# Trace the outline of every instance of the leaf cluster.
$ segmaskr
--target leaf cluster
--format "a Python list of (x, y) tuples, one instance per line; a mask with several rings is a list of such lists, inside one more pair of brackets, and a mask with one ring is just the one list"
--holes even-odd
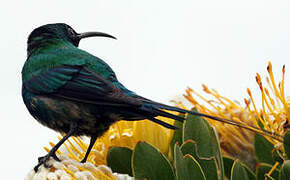
[[(274, 148), (272, 144), (266, 140), (264, 136), (257, 134), (255, 136), (255, 153), (258, 160), (258, 164), (254, 172), (239, 159), (234, 159), (230, 157), (226, 157), (222, 155), (217, 131), (205, 120), (201, 117), (191, 115), (187, 115), (185, 123), (175, 122), (175, 125), (181, 129), (175, 131), (170, 146), (170, 150), (171, 158), (164, 155), (155, 147), (145, 142), (138, 142), (133, 150), (123, 147), (111, 147), (107, 156), (107, 162), (114, 172), (128, 174), (138, 179), (159, 180), (163, 179), (170, 180), (190, 180), (194, 179), (199, 180), (221, 180), (225, 179), (238, 180), (257, 180), (272, 179), (286, 180), (290, 178), (290, 131), (284, 136), (284, 145), (285, 153), (283, 154)], [(279, 165), (275, 168), (272, 166), (279, 161)], [(269, 175), (271, 168), (274, 171)]]

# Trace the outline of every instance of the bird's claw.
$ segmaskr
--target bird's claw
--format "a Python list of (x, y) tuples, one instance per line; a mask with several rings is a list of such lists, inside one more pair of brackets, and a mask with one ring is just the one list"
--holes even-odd
[(52, 165), (48, 165), (47, 162), (49, 160), (49, 156), (45, 155), (47, 156), (39, 157), (38, 160), (38, 164), (34, 167), (34, 171), (37, 172), (40, 166), (43, 165), (44, 165), (45, 168), (50, 168), (51, 166)]
[(46, 155), (38, 158), (38, 164), (34, 167), (34, 171), (37, 172), (39, 167), (43, 164), (45, 168), (49, 168), (52, 166), (47, 163), (51, 156), (54, 160), (59, 161), (61, 160), (56, 156), (56, 155), (55, 153), (51, 154), (50, 153)]

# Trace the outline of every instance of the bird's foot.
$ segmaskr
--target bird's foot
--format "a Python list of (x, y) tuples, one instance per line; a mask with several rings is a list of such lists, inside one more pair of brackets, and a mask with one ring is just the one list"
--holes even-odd
[(45, 168), (49, 168), (52, 166), (48, 164), (47, 163), (51, 156), (54, 160), (59, 161), (61, 160), (55, 155), (57, 154), (53, 153), (51, 154), (49, 153), (46, 155), (38, 158), (38, 164), (34, 167), (34, 171), (37, 172), (39, 167), (42, 165), (44, 165)]

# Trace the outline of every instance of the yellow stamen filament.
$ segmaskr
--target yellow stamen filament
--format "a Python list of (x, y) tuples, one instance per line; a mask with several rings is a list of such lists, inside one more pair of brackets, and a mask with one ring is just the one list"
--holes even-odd
[(267, 88), (264, 88), (264, 89), (266, 96), (269, 100), (271, 104), (270, 106), (269, 104), (267, 105), (268, 109), (272, 112), (270, 113), (273, 113), (273, 108), (271, 107), (272, 105), (275, 109), (275, 103), (273, 99), (271, 97)]
[(272, 65), (270, 61), (268, 64), (267, 70), (270, 77), (271, 82), (272, 84), (272, 88), (273, 86), (275, 94), (282, 102), (282, 98), (278, 90), (275, 82), (273, 73), (272, 69)]
[(72, 142), (68, 139), (67, 141), (69, 142), (70, 146), (69, 146), (72, 150), (73, 151), (77, 153), (80, 157), (81, 159), (82, 157), (83, 159), (84, 155)]
[(76, 166), (80, 169), (79, 170), (83, 171), (87, 171), (89, 170), (89, 172), (91, 172), (93, 176), (97, 178), (97, 177), (102, 180), (108, 180), (117, 179), (113, 176), (109, 176), (107, 175), (103, 172), (99, 170), (95, 169), (89, 169), (85, 168), (81, 166)]
[(252, 103), (254, 108), (254, 111), (258, 118), (264, 127), (265, 126), (266, 126), (265, 122), (264, 121), (259, 114), (257, 109), (255, 103), (254, 99), (253, 99), (251, 91), (247, 88), (247, 92), (250, 97)]
[[(49, 142), (50, 146), (53, 147), (56, 145), (52, 142)], [(58, 150), (57, 149), (56, 153), (60, 154), (62, 153)]]
[(272, 70), (272, 65), (270, 61), (267, 69), (270, 77), (270, 79), (276, 95), (280, 100), (284, 107), (287, 115), (289, 119), (290, 115), (290, 112), (287, 112), (287, 104), (284, 93), (284, 83), (285, 69), (285, 65), (283, 66), (282, 71), (282, 91), (279, 92), (275, 84), (274, 77)]
[(44, 147), (45, 151), (48, 152), (51, 150), (47, 147)]
[(73, 172), (66, 168), (64, 168), (64, 172), (65, 171), (71, 176), (72, 180), (77, 180), (74, 176), (74, 172)]
[(272, 83), (270, 82), (269, 77), (266, 77), (266, 79), (267, 83), (270, 88), (273, 95), (274, 95), (275, 101), (278, 103), (274, 105), (276, 106), (272, 106), (277, 108), (280, 109), (281, 107), (281, 106), (279, 102), (279, 98), (275, 95), (275, 91), (273, 87), (272, 88)]
[[(231, 104), (227, 104), (221, 99), (225, 99), (225, 97), (220, 96), (217, 92), (217, 91), (213, 89), (213, 93), (211, 90), (210, 92), (208, 88), (207, 87), (208, 91), (208, 94), (210, 94), (214, 96), (220, 103), (221, 104), (222, 104), (229, 113), (233, 116), (234, 116), (234, 114), (232, 110), (231, 109), (233, 105), (234, 104), (230, 101), (227, 101)], [(205, 86), (204, 84), (203, 86)]]
[(80, 137), (75, 138), (77, 137), (72, 137), (73, 139), (83, 151), (86, 151), (87, 149), (87, 145), (82, 141)]
[(266, 174), (265, 179), (266, 180), (267, 180), (267, 176), (270, 177), (273, 172), (277, 167), (279, 164), (279, 162), (277, 162), (273, 165), (275, 166), (272, 166), (271, 170)]
[(69, 152), (68, 156), (73, 159), (77, 160), (79, 163), (80, 160), (75, 154), (69, 146), (65, 143), (64, 144), (66, 148)]
[[(207, 103), (213, 108), (217, 111), (223, 116), (224, 119), (225, 117), (219, 108), (211, 103), (211, 102), (207, 100), (202, 96), (198, 93), (192, 89), (189, 89), (189, 91), (193, 93), (201, 99)], [(193, 99), (192, 95), (190, 93), (186, 94)], [(207, 109), (210, 113), (215, 113), (211, 111), (212, 110)], [(195, 101), (196, 102), (198, 101), (194, 100), (193, 103)]]

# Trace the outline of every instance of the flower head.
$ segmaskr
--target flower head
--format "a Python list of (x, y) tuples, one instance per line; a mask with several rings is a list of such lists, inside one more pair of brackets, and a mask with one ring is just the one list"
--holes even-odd
[(83, 163), (85, 164), (80, 163), (73, 159), (69, 158), (66, 156), (60, 156), (61, 162), (56, 161), (52, 159), (48, 162), (51, 166), (50, 168), (46, 168), (42, 166), (38, 169), (37, 173), (35, 173), (33, 169), (26, 178), (26, 180), (54, 180), (59, 179), (66, 180), (87, 179), (95, 179), (110, 180), (114, 180), (121, 179), (117, 177), (119, 176), (122, 177), (122, 175), (114, 174), (113, 173), (110, 168), (104, 165), (101, 165), (97, 167), (90, 163)]
[[(214, 89), (209, 89), (206, 85), (202, 85), (204, 92), (209, 95), (213, 97), (213, 99), (209, 100), (189, 87), (186, 91), (185, 97), (199, 112), (222, 118), (233, 120), (242, 124), (245, 126), (254, 125), (250, 118), (250, 113), (237, 102), (231, 100), (221, 95)], [(256, 159), (254, 154), (253, 137), (253, 132), (243, 128), (223, 123), (206, 118), (217, 130), (219, 134), (220, 142), (223, 153), (225, 155), (241, 159), (246, 163), (254, 167), (256, 163)], [(198, 101), (201, 100), (205, 102), (205, 105)]]
[[(250, 98), (244, 100), (246, 107), (243, 107), (237, 102), (220, 95), (215, 89), (210, 89), (205, 85), (202, 86), (205, 93), (211, 95), (214, 99), (209, 100), (189, 87), (186, 91), (185, 98), (196, 107), (198, 111), (215, 116), (232, 120), (240, 123), (253, 131), (263, 135), (277, 148), (283, 151), (281, 144), (283, 140), (282, 138), (289, 127), (290, 111), (290, 97), (286, 98), (284, 89), (285, 75), (285, 65), (282, 69), (282, 81), (277, 85), (275, 81), (271, 62), (269, 62), (267, 69), (269, 77), (266, 78), (268, 88), (263, 86), (261, 77), (257, 72), (256, 81), (260, 89), (262, 100), (262, 108), (258, 109), (251, 92), (248, 88), (247, 91)], [(249, 164), (256, 161), (253, 150), (253, 132), (249, 131), (245, 129), (218, 122), (208, 119), (211, 124), (216, 127), (219, 133), (223, 153), (243, 160)], [(199, 103), (198, 98), (207, 103), (205, 105)]]
[(265, 136), (277, 149), (283, 150), (281, 145), (282, 138), (286, 132), (289, 127), (290, 112), (290, 108), (289, 97), (286, 99), (284, 86), (285, 80), (284, 82), (285, 76), (285, 65), (283, 66), (282, 71), (282, 80), (277, 84), (276, 84), (274, 76), (272, 69), (272, 65), (269, 61), (267, 69), (269, 75), (266, 79), (267, 85), (269, 87), (264, 87), (261, 77), (257, 72), (256, 81), (259, 87), (261, 93), (262, 101), (262, 108), (259, 110), (257, 109), (256, 104), (252, 95), (251, 90), (247, 89), (250, 99), (252, 103), (252, 109), (249, 102), (245, 100), (247, 107), (248, 111), (251, 112), (251, 116), (255, 123), (263, 129), (270, 132), (271, 134), (275, 135), (276, 138), (277, 139)]
[[(52, 177), (67, 179), (80, 179), (80, 177), (90, 179), (97, 179), (112, 180), (125, 178), (130, 179), (128, 175), (113, 174), (110, 168), (106, 166), (107, 162), (106, 161), (107, 154), (110, 147), (115, 146), (127, 147), (133, 149), (138, 141), (145, 141), (153, 145), (166, 155), (168, 154), (170, 142), (174, 131), (165, 128), (150, 121), (143, 120), (141, 121), (136, 121), (132, 122), (128, 121), (120, 121), (111, 126), (109, 130), (101, 137), (97, 139), (89, 155), (86, 164), (79, 163), (84, 156), (88, 147), (88, 138), (84, 137), (72, 137), (68, 139), (62, 148), (57, 151), (57, 155), (61, 157), (61, 163), (51, 159), (49, 163), (53, 166), (47, 169), (42, 166), (35, 175), (34, 170), (28, 175), (27, 180), (34, 178), (50, 179)], [(174, 122), (166, 118), (158, 118), (171, 124)], [(45, 147), (47, 153), (51, 148)], [(54, 143), (50, 142), (50, 144), (53, 148)]]
[[(109, 130), (101, 137), (97, 139), (90, 154), (87, 161), (97, 165), (107, 164), (106, 160), (108, 149), (113, 146), (127, 147), (133, 149), (138, 141), (145, 141), (151, 144), (157, 148), (166, 155), (169, 150), (169, 146), (173, 133), (173, 131), (165, 128), (159, 125), (147, 120), (140, 121), (136, 121), (132, 122), (128, 121), (122, 121), (118, 122), (111, 126)], [(88, 146), (88, 143), (86, 143), (80, 138), (76, 138), (72, 138), (75, 143), (72, 143), (70, 140), (68, 141), (70, 145), (65, 145), (70, 152), (70, 157), (80, 161), (84, 156)], [(172, 124), (172, 121), (167, 118), (162, 118), (162, 120)], [(77, 148), (74, 144), (77, 144)]]

